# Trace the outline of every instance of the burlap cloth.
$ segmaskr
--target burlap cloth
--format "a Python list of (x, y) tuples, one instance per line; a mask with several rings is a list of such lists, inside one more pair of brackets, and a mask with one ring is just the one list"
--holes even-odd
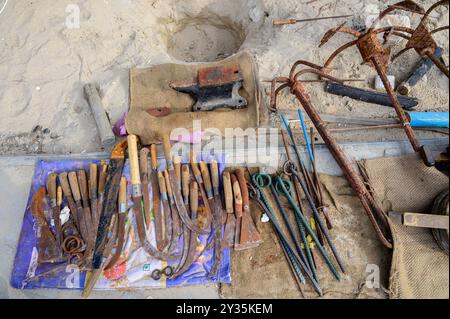
[[(126, 128), (129, 133), (138, 135), (145, 145), (159, 142), (163, 134), (170, 134), (176, 127), (192, 131), (194, 126), (194, 121), (201, 120), (201, 131), (211, 128), (218, 129), (223, 135), (226, 128), (238, 128), (245, 129), (258, 127), (260, 123), (261, 101), (261, 93), (258, 86), (256, 66), (250, 53), (243, 51), (220, 62), (189, 64), (163, 64), (148, 68), (130, 70), (130, 110), (126, 120)], [(234, 110), (222, 109), (210, 112), (192, 112), (192, 107), (196, 101), (188, 94), (184, 94), (176, 91), (169, 86), (172, 81), (179, 80), (188, 80), (195, 79), (200, 68), (219, 66), (228, 66), (234, 64), (238, 64), (244, 80), (242, 88), (239, 93), (248, 100), (248, 107), (240, 110)], [(169, 114), (162, 117), (156, 117), (149, 114), (148, 109), (164, 109), (168, 110)]]
[[(389, 287), (391, 298), (400, 299), (427, 298), (449, 298), (449, 257), (438, 247), (430, 230), (408, 227), (391, 223), (394, 240), (394, 244)], [(386, 211), (429, 213), (432, 208), (434, 199), (443, 191), (448, 188), (448, 179), (445, 175), (433, 168), (426, 167), (416, 155), (403, 157), (378, 159), (362, 161), (362, 165), (368, 176), (371, 185), (377, 198), (383, 206)]]

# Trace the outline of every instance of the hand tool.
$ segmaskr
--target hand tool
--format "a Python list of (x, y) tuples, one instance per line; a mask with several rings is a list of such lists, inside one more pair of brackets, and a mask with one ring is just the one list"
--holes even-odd
[(223, 174), (222, 178), (223, 180), (224, 195), (226, 211), (227, 212), (226, 217), (225, 227), (224, 234), (223, 247), (226, 248), (234, 247), (235, 243), (236, 218), (234, 212), (234, 197), (230, 171), (226, 170)]
[[(180, 262), (181, 268), (177, 269), (172, 277), (174, 279), (187, 272), (195, 261), (196, 257), (196, 251), (198, 243), (198, 236), (196, 233), (189, 231), (189, 244), (188, 253), (185, 261), (182, 266)], [(197, 182), (193, 181), (190, 184), (189, 199), (190, 203), (191, 219), (194, 220), (197, 218), (198, 202), (198, 186)]]
[[(95, 257), (95, 263), (98, 264), (98, 267), (94, 267), (93, 271), (87, 273), (86, 275), (85, 284), (82, 295), (83, 298), (88, 298), (105, 268), (107, 259), (112, 251), (115, 241), (117, 233), (116, 220), (116, 214), (112, 214), (110, 218), (108, 227), (105, 231), (105, 235), (103, 239), (101, 239), (105, 241), (104, 248), (101, 253), (102, 254)], [(115, 170), (114, 166), (111, 170)]]
[(236, 217), (236, 224), (234, 233), (235, 235), (234, 242), (234, 246), (235, 248), (237, 244), (239, 244), (241, 233), (241, 226), (243, 211), (243, 204), (242, 195), (238, 179), (234, 173), (232, 173), (231, 176), (231, 181), (233, 189), (234, 210)]
[(77, 172), (70, 172), (68, 175), (69, 182), (73, 196), (76, 206), (76, 213), (80, 228), (79, 229), (83, 239), (87, 245), (90, 239), (90, 234), (86, 222), (86, 218), (85, 211), (82, 204), (82, 200), (78, 183)]
[[(120, 188), (120, 182), (125, 162), (125, 152), (127, 148), (127, 140), (124, 139), (114, 147), (113, 152), (112, 150), (109, 166), (109, 175), (106, 182), (104, 191), (103, 200), (101, 206), (102, 210), (101, 211), (100, 219), (95, 246), (93, 261), (94, 272), (98, 272), (98, 271), (102, 265), (105, 250), (108, 243), (108, 231), (112, 224), (112, 220), (115, 215), (118, 196)], [(99, 191), (101, 190), (99, 186)]]
[(166, 169), (163, 173), (165, 179), (168, 198), (170, 205), (171, 210), (172, 228), (172, 240), (176, 239), (176, 243), (178, 243), (178, 238), (181, 236), (182, 232), (182, 226), (178, 212), (178, 210), (174, 199), (174, 195), (172, 187), (170, 182), (170, 178), (169, 174), (167, 170)]
[[(105, 189), (105, 185), (108, 177), (107, 169), (107, 165), (101, 165), (98, 182), (98, 214), (99, 216), (98, 221), (99, 219), (98, 224), (100, 223), (100, 219), (103, 207)], [(98, 231), (98, 225), (97, 227), (97, 233)]]
[(253, 248), (259, 246), (263, 241), (261, 237), (254, 224), (250, 211), (250, 203), (248, 186), (245, 178), (243, 169), (240, 168), (235, 171), (235, 174), (238, 180), (241, 192), (243, 204), (243, 210), (242, 214), (240, 231), (240, 235), (238, 243), (235, 243), (235, 250), (240, 251)]
[(174, 156), (173, 159), (174, 168), (178, 179), (178, 181), (180, 185), (182, 184), (181, 164), (181, 157), (179, 156)]
[(68, 178), (68, 173), (64, 172), (60, 174), (59, 174), (58, 178), (63, 191), (64, 196), (66, 197), (71, 214), (74, 220), (76, 226), (79, 232), (81, 233), (81, 227), (78, 220), (77, 207), (73, 198), (73, 194), (72, 194)]
[[(296, 79), (300, 76), (307, 73), (317, 74), (332, 81), (339, 82), (339, 80), (321, 71), (322, 67), (309, 62), (300, 60), (295, 63), (290, 73), (290, 78), (274, 78), (272, 85), (271, 108), (276, 110), (277, 96), (284, 88), (290, 87), (292, 91), (304, 108), (322, 138), (329, 148), (333, 156), (343, 171), (345, 176), (357, 194), (381, 242), (388, 248), (392, 248), (392, 237), (388, 223), (386, 214), (381, 208), (367, 188), (363, 181), (353, 168), (351, 163), (341, 148), (336, 141), (312, 104), (309, 97), (301, 83)], [(295, 73), (297, 66), (302, 64), (311, 67)], [(277, 88), (277, 83), (283, 83), (282, 85)]]
[[(410, 40), (415, 41), (414, 46), (420, 47), (421, 54), (428, 54), (430, 50), (429, 58), (433, 58), (434, 51), (437, 46), (433, 39), (424, 25), (418, 28), (418, 32), (412, 31), (408, 28), (400, 27), (393, 27), (377, 29), (371, 28), (364, 33), (357, 32), (342, 25), (327, 32), (323, 38), (320, 46), (323, 46), (332, 37), (339, 32), (350, 34), (357, 39), (341, 47), (332, 54), (323, 67), (316, 66), (316, 71), (323, 70), (329, 70), (329, 67), (337, 55), (346, 49), (356, 45), (364, 62), (375, 69), (381, 79), (398, 117), (415, 152), (420, 154), (424, 163), (428, 166), (434, 166), (434, 158), (428, 146), (420, 144), (410, 124), (395, 92), (388, 79), (387, 70), (390, 58), (390, 49), (384, 48), (377, 34), (388, 31), (396, 34), (407, 32), (412, 32), (413, 34)], [(297, 76), (291, 79), (296, 81)], [(297, 75), (302, 75), (301, 70)], [(298, 83), (297, 87), (302, 84)], [(421, 32), (425, 29), (425, 33)]]
[[(299, 231), (300, 237), (304, 246), (305, 253), (302, 248), (302, 245), (298, 239), (291, 224), (287, 213), (281, 202), (280, 198), (272, 182), (269, 185), (277, 206), (281, 214), (289, 234), (295, 246), (300, 257), (308, 269), (313, 275), (315, 279), (319, 282), (315, 264), (309, 244), (305, 232), (303, 225), (295, 215)], [(286, 183), (288, 191), (290, 191), (292, 187), (289, 181), (282, 181)], [(265, 189), (264, 185), (262, 188)]]
[[(327, 82), (325, 86), (325, 92), (335, 95), (339, 96), (348, 97), (359, 101), (381, 105), (391, 107), (393, 107), (393, 103), (390, 97), (387, 93), (383, 93), (359, 88), (332, 82)], [(402, 108), (406, 110), (411, 110), (417, 107), (419, 103), (416, 98), (402, 96), (398, 96), (398, 100)]]
[(129, 135), (127, 139), (128, 141), (128, 150), (130, 165), (131, 178), (132, 184), (132, 188), (133, 209), (136, 221), (139, 240), (141, 245), (148, 254), (153, 257), (159, 260), (173, 260), (177, 258), (176, 256), (169, 256), (168, 254), (158, 251), (146, 238), (146, 232), (144, 218), (142, 211), (142, 196), (140, 175), (139, 170), (139, 166), (137, 142), (137, 136), (133, 135)]
[(77, 174), (78, 183), (81, 197), (84, 211), (84, 215), (86, 223), (86, 226), (90, 236), (90, 242), (94, 241), (96, 237), (94, 237), (93, 226), (93, 221), (92, 214), (90, 208), (88, 182), (87, 178), (86, 173), (84, 170), (80, 170), (76, 172)]
[(432, 214), (436, 216), (446, 217), (446, 229), (433, 229), (432, 232), (435, 239), (439, 247), (448, 255), (449, 253), (449, 231), (448, 227), (449, 209), (449, 191), (448, 189), (444, 191), (439, 195), (438, 195), (434, 202), (432, 210)]
[(353, 17), (353, 15), (341, 15), (337, 16), (321, 17), (320, 17), (305, 19), (274, 19), (273, 21), (273, 25), (276, 26), (291, 24), (292, 24), (315, 21), (331, 19), (337, 19), (342, 18)]
[(150, 198), (149, 182), (148, 169), (148, 156), (151, 151), (147, 148), (142, 148), (140, 152), (140, 165), (141, 179), (142, 183), (141, 185), (142, 189), (144, 212), (145, 223), (148, 229), (150, 226), (151, 221)]
[(252, 176), (253, 186), (249, 194), (252, 199), (256, 200), (259, 205), (270, 220), (279, 240), (281, 245), (289, 258), (288, 260), (292, 270), (300, 282), (304, 283), (305, 281), (302, 271), (305, 272), (312, 283), (314, 288), (321, 297), (323, 295), (320, 285), (316, 280), (311, 272), (292, 246), (283, 232), (273, 212), (273, 210), (266, 196), (260, 187), (269, 187), (271, 183), (271, 179), (270, 176), (256, 174)]
[(276, 177), (277, 185), (279, 190), (285, 195), (292, 207), (296, 215), (302, 222), (307, 232), (312, 238), (329, 268), (334, 275), (337, 280), (340, 280), (341, 276), (337, 271), (335, 267), (328, 256), (324, 248), (319, 241), (313, 230), (311, 228), (308, 221), (306, 219), (301, 213), (286, 187), (280, 177)]
[(163, 138), (164, 145), (164, 149), (171, 187), (173, 193), (176, 206), (177, 207), (179, 216), (184, 224), (192, 231), (201, 234), (208, 234), (210, 231), (199, 227), (189, 218), (183, 199), (181, 192), (181, 187), (175, 172), (171, 156), (171, 148), (169, 136), (165, 135)]
[(98, 225), (100, 217), (100, 213), (98, 209), (98, 168), (97, 164), (91, 164), (89, 172), (89, 198), (91, 206), (92, 226), (93, 238), (97, 238)]
[[(164, 226), (162, 227), (164, 230), (164, 248), (168, 248), (172, 250), (171, 253), (175, 249), (177, 245), (173, 243), (172, 232), (173, 234), (172, 225), (171, 210), (167, 192), (166, 183), (165, 178), (163, 172), (158, 172), (157, 175), (161, 201), (163, 206), (164, 222)], [(163, 249), (158, 249), (161, 251)]]
[[(156, 245), (159, 251), (163, 251), (169, 244), (168, 234), (165, 230), (164, 219), (163, 212), (161, 212), (161, 205), (160, 190), (158, 178), (158, 166), (157, 151), (156, 146), (154, 143), (151, 147), (151, 166), (152, 170), (150, 176), (151, 183), (152, 189), (153, 203), (153, 207), (154, 223), (155, 231)], [(164, 213), (169, 212), (168, 208), (164, 207)]]
[(213, 111), (219, 108), (241, 109), (247, 106), (248, 102), (245, 98), (239, 95), (239, 90), (242, 88), (243, 80), (238, 64), (230, 66), (224, 66), (203, 68), (198, 71), (197, 79), (193, 80), (172, 81), (169, 86), (179, 92), (195, 95), (196, 101), (192, 111), (196, 112)]
[[(219, 193), (218, 196), (214, 196), (212, 185), (212, 181), (208, 166), (206, 162), (201, 161), (199, 165), (208, 198), (209, 205), (211, 209), (213, 231), (214, 261), (210, 271), (209, 270), (208, 278), (212, 278), (217, 275), (220, 267), (222, 263), (222, 244), (221, 246), (222, 238), (222, 218), (223, 211)], [(214, 174), (218, 174), (218, 171), (214, 171)], [(215, 175), (213, 179), (219, 179)]]
[(61, 252), (62, 242), (62, 230), (60, 216), (60, 212), (59, 208), (57, 204), (57, 185), (56, 180), (58, 175), (55, 173), (50, 173), (47, 177), (46, 183), (47, 187), (47, 191), (50, 201), (50, 206), (52, 210), (52, 218), (54, 222), (55, 236), (56, 241), (58, 246)]
[(41, 235), (38, 239), (39, 246), (38, 255), (38, 264), (47, 263), (55, 263), (60, 261), (62, 256), (61, 251), (61, 247), (58, 243), (54, 235), (51, 231), (48, 224), (44, 211), (43, 204), (46, 194), (45, 187), (42, 187), (37, 190), (33, 196), (31, 203), (30, 209), (33, 216), (36, 222), (40, 229), (39, 234)]
[(211, 209), (209, 205), (208, 197), (205, 190), (205, 186), (199, 166), (197, 162), (197, 159), (195, 154), (192, 150), (192, 152), (190, 152), (190, 163), (193, 175), (198, 184), (202, 201), (204, 204), (205, 212), (207, 220), (205, 227), (205, 229), (210, 229), (211, 224), (212, 222)]
[(113, 268), (116, 264), (121, 256), (125, 240), (125, 224), (127, 216), (128, 211), (127, 202), (127, 181), (125, 177), (122, 177), (120, 183), (119, 195), (118, 202), (118, 218), (117, 239), (117, 243), (114, 254), (111, 258), (108, 264), (104, 269), (107, 270)]
[(181, 175), (182, 173), (182, 192), (185, 206), (188, 207), (189, 203), (189, 196), (190, 182), (190, 178), (189, 165), (183, 165)]
[[(397, 86), (397, 90), (400, 94), (405, 95), (409, 95), (411, 90), (431, 69), (433, 65), (433, 61), (428, 57), (424, 57), (415, 67), (413, 72), (408, 76), (406, 80), (401, 83)], [(441, 59), (443, 52), (442, 48), (439, 47), (435, 49), (434, 55), (437, 59)]]

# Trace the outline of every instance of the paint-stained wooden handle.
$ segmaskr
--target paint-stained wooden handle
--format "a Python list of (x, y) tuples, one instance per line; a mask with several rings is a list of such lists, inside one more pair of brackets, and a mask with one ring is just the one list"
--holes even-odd
[(67, 197), (73, 197), (70, 186), (68, 179), (68, 175), (65, 171), (64, 173), (59, 174), (58, 178), (61, 186), (63, 190), (64, 195)]
[(181, 161), (182, 161), (181, 157), (177, 155), (178, 156), (174, 156), (173, 160), (175, 171), (179, 182), (181, 185)]
[(295, 19), (274, 19), (273, 21), (273, 25), (275, 26), (291, 24), (294, 24), (298, 21)]
[(183, 165), (182, 168), (182, 193), (184, 198), (189, 198), (190, 182), (190, 178), (189, 165)]
[(158, 182), (161, 196), (162, 195), (166, 195), (167, 197), (167, 191), (165, 178), (162, 172), (158, 172)]
[(235, 171), (235, 174), (238, 180), (240, 187), (242, 197), (243, 205), (243, 209), (247, 211), (249, 210), (250, 202), (249, 196), (249, 192), (246, 179), (245, 178), (245, 174), (243, 169), (241, 168), (240, 168)]
[(70, 187), (73, 197), (75, 201), (80, 201), (81, 199), (80, 191), (78, 183), (77, 173), (75, 172), (71, 172), (68, 174), (68, 178), (70, 186)]
[(108, 174), (106, 171), (101, 171), (99, 177), (98, 192), (99, 194), (103, 194), (105, 190), (105, 186)]
[(205, 188), (208, 198), (209, 199), (213, 198), (212, 184), (211, 180), (208, 166), (206, 162), (202, 161), (200, 163), (200, 169), (202, 176)]
[(89, 185), (90, 195), (91, 199), (97, 196), (98, 174), (98, 165), (96, 164), (92, 164), (90, 165), (89, 174)]
[(231, 176), (229, 171), (225, 171), (223, 174), (223, 185), (224, 189), (225, 205), (227, 213), (230, 214), (234, 213), (234, 208), (233, 204), (234, 200), (233, 189), (231, 180)]
[(193, 173), (195, 177), (201, 176), (201, 172), (197, 161), (197, 157), (195, 153), (195, 152), (192, 151), (190, 154), (190, 160), (191, 168)]
[(56, 188), (57, 188), (56, 180), (58, 175), (55, 173), (49, 173), (46, 180), (47, 192), (48, 194), (50, 199), (56, 201), (57, 193), (55, 192), (57, 192)]
[(163, 144), (164, 152), (168, 167), (169, 170), (173, 169), (173, 163), (171, 153), (171, 147), (170, 138), (168, 135), (164, 135), (163, 138)]
[(152, 144), (151, 147), (151, 164), (152, 170), (156, 171), (158, 168), (157, 150), (157, 148), (156, 144)]
[(89, 199), (88, 190), (87, 178), (86, 173), (84, 170), (81, 170), (77, 171), (78, 184), (79, 186), (81, 197), (84, 203), (87, 203)]
[(63, 194), (63, 190), (61, 186), (58, 186), (57, 189), (57, 206), (60, 207), (61, 207), (62, 203)]
[(189, 199), (190, 197), (190, 206), (191, 212), (192, 214), (197, 212), (198, 208), (198, 186), (197, 182), (194, 181), (190, 183), (189, 191), (190, 193)]
[(129, 135), (128, 138), (128, 151), (129, 155), (130, 167), (131, 179), (132, 185), (140, 185), (141, 183), (140, 175), (139, 170), (138, 147), (137, 146), (137, 136), (135, 135)]
[(148, 156), (150, 152), (151, 151), (147, 148), (143, 148), (140, 152), (140, 169), (142, 174), (148, 174)]
[(166, 169), (164, 172), (164, 177), (166, 185), (167, 195), (168, 193), (169, 198), (171, 198), (173, 197), (173, 193), (172, 188), (170, 181), (170, 177), (168, 172)]
[(243, 204), (242, 195), (238, 179), (237, 178), (234, 174), (231, 174), (231, 179), (233, 187), (234, 199), (234, 206), (236, 217), (241, 218), (243, 214)]
[(119, 195), (119, 207), (127, 204), (127, 181), (125, 177), (122, 177), (120, 182)]
[(211, 160), (210, 164), (211, 168), (211, 173), (212, 185), (215, 197), (220, 195), (219, 192), (220, 182), (219, 171), (218, 162), (215, 160)]

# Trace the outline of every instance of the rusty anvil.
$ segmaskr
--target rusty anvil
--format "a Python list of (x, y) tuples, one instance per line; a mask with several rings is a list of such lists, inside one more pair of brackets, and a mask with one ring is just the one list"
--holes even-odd
[(191, 80), (186, 80), (174, 81), (170, 83), (170, 87), (179, 92), (191, 94), (196, 97), (196, 102), (193, 107), (193, 112), (210, 111), (220, 108), (241, 109), (246, 107), (248, 103), (246, 99), (238, 94), (242, 86), (243, 78), (237, 64), (234, 65), (228, 66), (203, 68), (198, 71), (197, 79)]

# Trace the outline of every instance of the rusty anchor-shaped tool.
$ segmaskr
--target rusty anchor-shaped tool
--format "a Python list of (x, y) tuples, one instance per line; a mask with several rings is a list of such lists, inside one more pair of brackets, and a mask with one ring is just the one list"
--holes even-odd
[[(345, 50), (355, 45), (357, 46), (364, 62), (374, 68), (380, 77), (390, 98), (401, 123), (410, 142), (415, 152), (420, 154), (424, 163), (428, 166), (434, 166), (435, 162), (431, 150), (425, 145), (420, 145), (408, 118), (403, 109), (394, 90), (389, 81), (387, 75), (387, 71), (390, 58), (390, 49), (384, 48), (377, 35), (386, 31), (397, 32), (409, 32), (408, 28), (398, 27), (383, 28), (379, 29), (370, 28), (367, 32), (363, 33), (350, 29), (343, 24), (338, 27), (330, 30), (323, 36), (320, 46), (321, 47), (329, 41), (338, 32), (349, 34), (357, 38), (357, 39), (346, 44), (337, 49), (329, 58), (321, 70), (326, 71), (330, 70), (329, 68), (336, 56)], [(294, 72), (299, 63), (297, 62), (291, 71), (290, 78), (293, 82), (297, 82), (298, 76), (306, 72), (312, 72), (305, 69), (296, 74)], [(314, 69), (319, 70), (313, 66), (306, 64)], [(300, 60), (300, 64), (304, 62)]]
[[(322, 67), (306, 61), (301, 60), (296, 62), (291, 70), (289, 78), (285, 77), (280, 77), (272, 79), (271, 100), (270, 109), (276, 109), (277, 99), (277, 95), (285, 88), (290, 88), (292, 93), (296, 96), (308, 115), (322, 138), (329, 148), (331, 153), (337, 162), (352, 187), (355, 191), (361, 202), (381, 242), (388, 248), (392, 248), (392, 236), (388, 222), (387, 214), (385, 213), (369, 191), (361, 177), (354, 169), (351, 162), (349, 160), (312, 104), (310, 98), (303, 85), (298, 79), (299, 76), (309, 73), (316, 74), (332, 81), (341, 83), (342, 81), (327, 74), (322, 71)], [(296, 73), (296, 68), (300, 65), (305, 65), (310, 67)], [(281, 85), (277, 86), (278, 83), (282, 83)]]
[(437, 44), (432, 35), (441, 31), (448, 30), (449, 26), (440, 27), (432, 31), (429, 31), (427, 24), (430, 15), (438, 6), (444, 6), (449, 4), (449, 0), (442, 0), (437, 2), (426, 11), (413, 1), (403, 1), (389, 7), (379, 15), (373, 26), (382, 19), (389, 13), (395, 10), (400, 10), (412, 12), (423, 16), (417, 28), (413, 30), (408, 28), (393, 27), (388, 29), (385, 34), (385, 40), (392, 35), (398, 36), (408, 40), (404, 49), (395, 55), (392, 59), (393, 61), (408, 50), (413, 49), (423, 58), (427, 57), (449, 78), (449, 71), (444, 63), (436, 56)]
[(227, 170), (222, 174), (224, 193), (224, 197), (226, 212), (226, 219), (225, 224), (223, 244), (224, 248), (229, 248), (234, 247), (235, 243), (236, 218), (234, 211), (234, 200), (233, 189), (230, 172)]
[(183, 80), (181, 81), (174, 81), (169, 85), (178, 92), (191, 94), (196, 97), (196, 102), (193, 107), (193, 112), (213, 111), (219, 108), (223, 108), (240, 109), (245, 108), (248, 104), (247, 100), (238, 93), (242, 87), (243, 79), (238, 64), (228, 66), (212, 67), (199, 69), (197, 79), (190, 81)]

